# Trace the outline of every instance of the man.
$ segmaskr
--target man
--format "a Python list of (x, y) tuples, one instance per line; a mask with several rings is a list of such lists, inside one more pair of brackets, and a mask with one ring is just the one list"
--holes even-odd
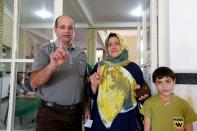
[(37, 131), (48, 131), (52, 130), (54, 131), (58, 130), (63, 131), (81, 131), (82, 129), (81, 125), (82, 117), (82, 102), (84, 89), (83, 88), (83, 81), (85, 73), (86, 63), (86, 56), (85, 52), (80, 49), (76, 47), (72, 44), (72, 40), (74, 36), (74, 21), (71, 17), (67, 16), (59, 16), (55, 22), (54, 30), (58, 39), (54, 42), (39, 48), (35, 57), (30, 78), (30, 83), (33, 88), (38, 88), (41, 96), (41, 105), (38, 112), (37, 123)]
[(22, 73), (18, 72), (17, 75), (17, 82), (16, 95), (18, 95), (22, 93), (25, 94), (29, 91), (26, 87), (25, 84), (22, 83), (23, 79), (24, 78)]
[[(16, 92), (16, 96), (20, 95), (18, 94), (23, 94), (23, 95), (27, 93), (29, 91), (30, 91), (25, 85), (22, 81), (23, 81), (24, 77), (23, 78), (23, 73), (19, 72), (17, 74), (17, 79)], [(8, 97), (10, 94), (10, 84), (8, 87)]]

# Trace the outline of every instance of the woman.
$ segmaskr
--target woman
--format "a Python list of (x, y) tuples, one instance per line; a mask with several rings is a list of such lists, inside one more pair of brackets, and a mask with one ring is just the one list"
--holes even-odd
[(128, 52), (126, 44), (124, 40), (120, 35), (115, 33), (111, 33), (106, 40), (106, 44), (105, 42), (107, 53), (107, 57), (94, 67), (92, 74), (93, 73), (90, 77), (90, 82), (87, 87), (88, 93), (90, 97), (94, 100), (91, 113), (91, 118), (93, 121), (92, 128), (91, 126), (90, 131), (136, 131), (136, 124), (137, 110), (136, 106), (137, 104), (135, 96), (135, 89), (144, 83), (144, 80), (142, 72), (137, 64), (133, 63), (128, 60)]

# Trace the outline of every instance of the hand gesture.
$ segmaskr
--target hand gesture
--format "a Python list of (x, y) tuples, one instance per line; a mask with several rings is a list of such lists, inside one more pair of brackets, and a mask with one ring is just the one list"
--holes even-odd
[(99, 73), (100, 68), (98, 64), (97, 71), (98, 72), (96, 72), (90, 76), (90, 80), (93, 93), (96, 94), (97, 88), (100, 82)]
[(65, 51), (65, 47), (66, 48), (63, 44), (61, 40), (60, 47), (55, 50), (55, 52), (51, 53), (50, 58), (50, 65), (55, 69), (60, 66), (67, 60), (68, 60), (68, 54), (69, 56), (68, 52)]

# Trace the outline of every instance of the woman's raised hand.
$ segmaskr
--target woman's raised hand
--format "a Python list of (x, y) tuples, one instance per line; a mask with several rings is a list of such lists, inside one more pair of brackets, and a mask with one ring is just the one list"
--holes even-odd
[(98, 64), (97, 71), (98, 72), (96, 72), (90, 76), (90, 80), (93, 93), (96, 94), (98, 85), (99, 85), (100, 81), (99, 74), (100, 67)]

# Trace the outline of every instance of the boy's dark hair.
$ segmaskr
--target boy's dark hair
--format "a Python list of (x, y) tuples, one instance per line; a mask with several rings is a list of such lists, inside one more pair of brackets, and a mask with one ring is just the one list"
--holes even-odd
[(164, 77), (171, 77), (174, 81), (175, 79), (176, 78), (174, 73), (170, 68), (166, 67), (160, 67), (158, 68), (153, 72), (152, 77), (153, 82), (155, 83), (156, 79), (162, 79)]

